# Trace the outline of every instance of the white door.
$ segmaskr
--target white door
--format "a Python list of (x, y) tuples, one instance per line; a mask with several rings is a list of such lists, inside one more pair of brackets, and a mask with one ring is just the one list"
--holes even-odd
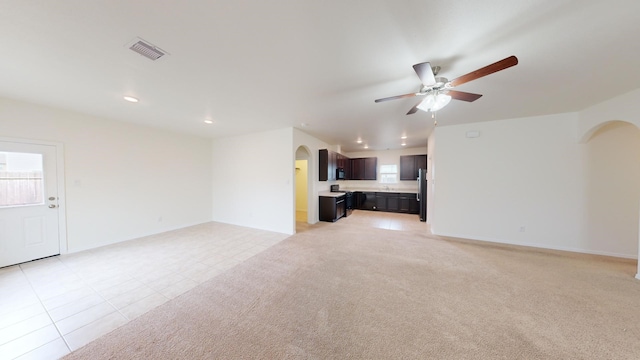
[(11, 265), (58, 254), (60, 253), (57, 182), (56, 147), (51, 145), (42, 145), (14, 142), (0, 141), (0, 267)]

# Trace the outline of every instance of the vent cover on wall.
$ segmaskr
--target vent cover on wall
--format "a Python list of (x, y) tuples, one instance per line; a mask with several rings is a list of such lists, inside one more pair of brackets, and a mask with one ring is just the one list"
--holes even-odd
[(167, 52), (148, 42), (140, 38), (136, 38), (131, 42), (127, 44), (128, 48), (141, 55), (155, 61), (161, 57), (168, 54)]

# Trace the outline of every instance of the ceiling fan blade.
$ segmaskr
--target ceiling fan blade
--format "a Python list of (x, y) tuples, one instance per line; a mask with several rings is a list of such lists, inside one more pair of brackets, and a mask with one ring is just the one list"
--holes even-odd
[(414, 70), (420, 79), (423, 85), (428, 86), (436, 84), (435, 76), (434, 75), (433, 70), (429, 62), (424, 62), (426, 63), (421, 63), (413, 65)]
[(408, 93), (410, 94), (406, 94), (395, 96), (385, 98), (377, 99), (374, 101), (377, 103), (392, 100), (403, 98), (413, 97), (418, 95), (420, 93)]
[(448, 90), (447, 95), (451, 96), (453, 99), (465, 101), (469, 102), (473, 102), (483, 96), (482, 95), (473, 93), (457, 91), (453, 90)]
[(457, 78), (451, 81), (450, 85), (454, 87), (476, 79), (480, 78), (505, 69), (514, 66), (518, 64), (518, 60), (516, 56), (511, 56), (504, 59), (467, 74)]
[(418, 103), (409, 110), (406, 115), (410, 115), (416, 113), (418, 111), (418, 107), (421, 102)]

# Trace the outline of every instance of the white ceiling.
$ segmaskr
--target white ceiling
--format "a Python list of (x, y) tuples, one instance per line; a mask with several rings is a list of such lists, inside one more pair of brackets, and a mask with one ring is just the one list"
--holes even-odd
[[(463, 85), (455, 89), (485, 95), (474, 103), (454, 101), (436, 114), (439, 126), (445, 125), (575, 111), (638, 87), (640, 56), (640, 1), (634, 0), (465, 0), (337, 0), (131, 1), (109, 0), (58, 0), (54, 1), (4, 0), (0, 2), (0, 96), (64, 108), (102, 117), (149, 125), (212, 138), (307, 124), (302, 130), (350, 152), (363, 148), (354, 141), (360, 137), (373, 149), (400, 148), (400, 135), (408, 134), (407, 147), (424, 146), (434, 124), (430, 114), (421, 111), (411, 116), (404, 115), (419, 100), (404, 99), (374, 104), (374, 99), (417, 91), (421, 84), (411, 65), (427, 61), (442, 67), (440, 75), (452, 79), (511, 55), (519, 57), (519, 65)], [(138, 36), (171, 53), (154, 63), (124, 47)], [(126, 94), (141, 98), (138, 104), (126, 103), (121, 97)], [(205, 117), (215, 120), (214, 125), (203, 124)]]

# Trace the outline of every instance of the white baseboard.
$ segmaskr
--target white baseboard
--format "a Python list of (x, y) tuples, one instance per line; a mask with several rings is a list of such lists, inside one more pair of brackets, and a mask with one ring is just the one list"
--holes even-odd
[(497, 239), (477, 237), (471, 237), (467, 235), (437, 233), (436, 233), (432, 230), (433, 234), (437, 236), (457, 238), (504, 244), (531, 247), (544, 249), (564, 251), (596, 255), (606, 256), (629, 259), (638, 259), (638, 255), (633, 255), (601, 251), (597, 251), (585, 249), (567, 247), (543, 245), (535, 243), (521, 242), (514, 242)]

